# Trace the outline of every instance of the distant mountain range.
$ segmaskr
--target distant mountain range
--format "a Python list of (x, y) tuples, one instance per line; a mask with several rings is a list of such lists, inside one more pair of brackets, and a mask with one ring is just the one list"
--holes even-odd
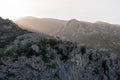
[(98, 21), (94, 23), (87, 22), (81, 21), (77, 21), (79, 20), (73, 19), (68, 21), (64, 20), (53, 19), (49, 18), (44, 18), (40, 19), (35, 17), (27, 16), (29, 17), (24, 17), (14, 20), (15, 23), (19, 25), (23, 28), (29, 30), (35, 31), (38, 32), (42, 32), (51, 35), (58, 36), (63, 39), (72, 41), (79, 42), (85, 45), (90, 48), (94, 48), (96, 50), (100, 52), (112, 53), (116, 53), (116, 54), (120, 55), (120, 25), (105, 23), (107, 22)]

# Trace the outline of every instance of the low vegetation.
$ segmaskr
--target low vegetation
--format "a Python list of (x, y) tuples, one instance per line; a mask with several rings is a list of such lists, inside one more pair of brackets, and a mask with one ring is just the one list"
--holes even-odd
[(0, 80), (120, 80), (120, 58), (115, 54), (114, 53), (106, 55), (104, 52), (100, 52), (96, 50), (85, 48), (89, 46), (84, 46), (78, 43), (74, 42), (72, 42), (69, 40), (66, 41), (61, 39), (57, 37), (56, 38), (48, 36), (38, 33), (26, 33), (26, 34), (19, 36), (13, 41), (8, 45), (7, 43), (6, 46), (0, 48)]

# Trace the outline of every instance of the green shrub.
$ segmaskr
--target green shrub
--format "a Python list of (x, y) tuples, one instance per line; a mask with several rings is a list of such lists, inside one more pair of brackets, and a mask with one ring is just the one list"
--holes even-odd
[(18, 45), (18, 49), (17, 52), (21, 54), (22, 53), (23, 53), (27, 52), (29, 47), (22, 45)]
[(37, 53), (42, 57), (42, 59), (45, 63), (49, 63), (51, 58), (50, 57), (45, 54), (47, 53), (41, 52)]
[(49, 58), (46, 54), (42, 54), (42, 59), (45, 63), (49, 63), (50, 61), (50, 56)]
[(24, 45), (20, 44), (17, 45), (17, 51), (18, 55), (22, 55), (22, 53), (27, 53), (32, 45), (35, 43), (33, 42), (29, 42)]
[(4, 56), (4, 52), (0, 51), (0, 57), (3, 57)]
[(14, 47), (12, 48), (10, 48), (10, 49), (6, 51), (4, 56), (8, 56), (6, 57), (10, 56), (13, 56), (14, 51), (15, 51)]
[(41, 38), (40, 43), (46, 44), (55, 45), (59, 42), (54, 38), (49, 38), (51, 39), (42, 39)]

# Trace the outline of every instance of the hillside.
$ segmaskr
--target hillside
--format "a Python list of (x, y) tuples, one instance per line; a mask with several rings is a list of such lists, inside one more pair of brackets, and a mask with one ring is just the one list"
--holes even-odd
[(99, 51), (99, 52), (112, 53), (118, 53), (116, 54), (120, 55), (120, 49), (119, 51), (120, 45), (120, 26), (118, 25), (113, 25), (108, 23), (102, 22), (91, 23), (87, 22), (83, 22), (75, 20), (71, 20), (65, 25), (67, 26), (63, 28), (58, 34), (65, 39), (71, 40), (77, 42), (75, 41), (82, 43), (91, 48), (93, 48)]
[(79, 20), (73, 19), (68, 21), (53, 19), (42, 19), (31, 17), (24, 17), (19, 20), (15, 20), (15, 23), (19, 24), (24, 26), (25, 29), (30, 28), (27, 30), (32, 29), (37, 32), (42, 32), (47, 34), (50, 35), (58, 36), (59, 37), (66, 40), (70, 40), (76, 42), (78, 42), (85, 45), (90, 48), (94, 48), (96, 50), (100, 52), (111, 53), (117, 53), (115, 54), (120, 55), (120, 25), (116, 25), (107, 23), (106, 22), (98, 21), (94, 23), (87, 22), (81, 21), (77, 21)]
[(44, 18), (40, 19), (35, 17), (27, 16), (28, 17), (24, 17), (14, 20), (14, 22), (24, 29), (25, 29), (36, 32), (41, 32), (49, 34), (56, 34), (57, 33), (59, 29), (63, 28), (63, 27), (66, 22), (66, 21), (56, 19), (48, 18)]
[(0, 48), (2, 48), (6, 46), (6, 45), (10, 43), (18, 36), (29, 32), (29, 31), (24, 30), (18, 27), (18, 25), (14, 23), (10, 20), (8, 19), (4, 19), (0, 17)]
[[(14, 80), (22, 79), (26, 80), (30, 79), (35, 80), (33, 79), (52, 80), (90, 80), (88, 79), (95, 80), (119, 80), (120, 78), (120, 58), (116, 56), (118, 55), (113, 54), (105, 55), (104, 53), (100, 54), (95, 53), (97, 52), (92, 52), (92, 50), (86, 49), (88, 50), (84, 53), (81, 52), (82, 46), (81, 48), (80, 44), (60, 40), (55, 38), (50, 37), (44, 38), (40, 38), (42, 37), (38, 36), (39, 39), (32, 40), (32, 39), (30, 36), (25, 38), (25, 34), (23, 40), (19, 40), (20, 37), (15, 40), (12, 45), (8, 46), (8, 48), (4, 51), (6, 52), (1, 52), (0, 55), (1, 62), (0, 63), (0, 79), (5, 80), (3, 79)], [(23, 44), (22, 44), (27, 38), (28, 40), (29, 41)], [(17, 40), (17, 44), (15, 43)]]
[[(79, 43), (64, 40), (57, 37), (50, 36), (42, 33), (38, 33), (25, 31), (21, 29), (16, 26), (11, 25), (11, 26), (6, 23), (4, 23), (8, 30), (9, 34), (6, 34), (7, 30), (5, 30), (6, 32), (1, 33), (6, 36), (13, 33), (16, 34), (22, 31), (24, 33), (17, 35), (15, 35), (13, 39), (7, 44), (3, 44), (7, 46), (2, 50), (0, 50), (0, 80), (91, 80), (119, 80), (120, 78), (120, 58), (115, 54), (105, 54), (104, 52), (100, 54), (92, 49), (88, 49), (83, 46)], [(1, 19), (2, 22), (6, 21), (7, 20)], [(4, 41), (6, 41), (8, 39), (4, 37)], [(15, 24), (10, 20), (9, 19), (10, 23)], [(12, 27), (12, 29), (8, 29), (8, 27)], [(4, 29), (3, 25), (2, 24), (2, 28)], [(13, 32), (16, 31), (18, 32)]]

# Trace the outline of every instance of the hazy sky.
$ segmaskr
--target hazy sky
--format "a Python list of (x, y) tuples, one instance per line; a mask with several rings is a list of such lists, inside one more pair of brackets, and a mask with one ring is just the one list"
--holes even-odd
[(24, 16), (33, 16), (43, 18), (50, 18), (67, 19), (72, 19), (74, 18), (83, 21), (88, 21), (92, 22), (99, 21), (103, 21), (118, 24), (120, 24), (120, 0), (0, 0), (0, 16), (5, 17), (3, 18), (8, 18), (13, 19), (11, 18), (16, 18)]

